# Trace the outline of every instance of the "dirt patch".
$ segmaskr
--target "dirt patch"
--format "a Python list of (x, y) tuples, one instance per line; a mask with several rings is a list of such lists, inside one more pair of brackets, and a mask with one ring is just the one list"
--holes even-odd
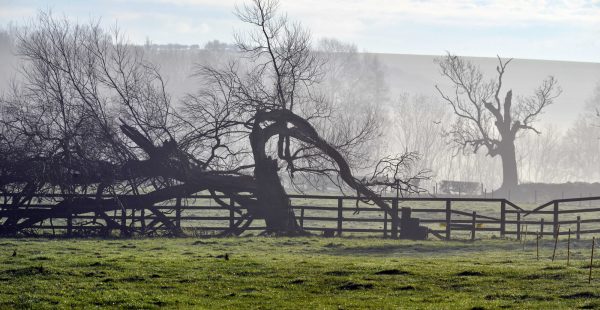
[(93, 272), (88, 272), (84, 274), (84, 277), (103, 277), (107, 274), (106, 273), (102, 271), (98, 272), (91, 271)]
[(218, 242), (214, 241), (205, 241), (200, 240), (193, 242), (193, 245), (200, 245), (215, 244)]
[(487, 295), (483, 298), (486, 300), (495, 300), (499, 299), (504, 300), (519, 300), (524, 301), (528, 300), (533, 301), (546, 301), (553, 300), (553, 298), (548, 296), (531, 295), (527, 294), (518, 295), (502, 294), (494, 294), (492, 295)]
[(588, 291), (584, 292), (581, 292), (568, 295), (562, 295), (561, 298), (564, 299), (585, 299), (596, 298), (600, 297), (600, 295), (596, 294), (592, 292), (586, 292)]
[(176, 282), (180, 283), (193, 283), (197, 281), (196, 279), (181, 279)]
[(485, 275), (481, 272), (477, 271), (463, 271), (458, 273), (457, 272), (456, 276), (483, 276)]
[(11, 269), (3, 271), (2, 273), (16, 277), (22, 276), (43, 275), (47, 275), (51, 273), (48, 269), (42, 266), (36, 266), (34, 267), (28, 267), (16, 269)]
[(541, 269), (544, 270), (563, 270), (567, 268), (563, 266), (548, 266)]
[(560, 280), (565, 278), (565, 275), (563, 274), (555, 274), (543, 273), (541, 274), (531, 274), (524, 277), (524, 279), (531, 280), (541, 279)]
[(245, 288), (240, 291), (243, 293), (252, 293), (257, 291), (257, 289), (255, 288), (249, 287), (251, 288)]
[(123, 278), (120, 280), (123, 282), (140, 282), (145, 281), (145, 278), (140, 276), (133, 276), (129, 277)]
[[(586, 264), (581, 267), (580, 268), (580, 269), (584, 269), (589, 270), (590, 266), (589, 262), (588, 264)], [(600, 264), (593, 263), (595, 264), (592, 265), (593, 269), (600, 268)]]
[(405, 291), (416, 290), (416, 288), (412, 285), (404, 285), (406, 286), (402, 286), (394, 288), (394, 290), (401, 291)]
[(371, 289), (375, 286), (374, 285), (370, 283), (363, 283), (365, 284), (352, 282), (348, 282), (338, 287), (338, 289), (343, 290), (354, 290)]
[(278, 243), (278, 245), (287, 246), (292, 246), (300, 244), (300, 243), (293, 241), (287, 240), (289, 241), (286, 241)]
[(411, 274), (410, 272), (396, 269), (387, 269), (389, 270), (384, 270), (373, 273), (376, 275), (407, 275)]

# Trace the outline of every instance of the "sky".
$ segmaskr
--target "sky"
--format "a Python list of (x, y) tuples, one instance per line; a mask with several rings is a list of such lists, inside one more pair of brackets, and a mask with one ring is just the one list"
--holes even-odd
[[(556, 60), (600, 63), (600, 0), (570, 0), (566, 1), (550, 0), (452, 0), (280, 0), (280, 10), (287, 13), (291, 20), (299, 21), (311, 30), (314, 39), (325, 38), (335, 38), (356, 44), (361, 51), (380, 53), (442, 55), (447, 51), (464, 56), (493, 57), (497, 56), (530, 59)], [(204, 44), (215, 39), (225, 42), (233, 42), (233, 32), (243, 30), (243, 26), (233, 13), (235, 6), (244, 4), (242, 0), (97, 0), (78, 1), (58, 0), (53, 1), (35, 0), (0, 0), (0, 27), (5, 27), (10, 23), (23, 24), (28, 22), (41, 10), (51, 10), (56, 15), (62, 15), (79, 22), (87, 22), (98, 18), (107, 27), (118, 25), (133, 43), (143, 44), (147, 38), (154, 43)]]

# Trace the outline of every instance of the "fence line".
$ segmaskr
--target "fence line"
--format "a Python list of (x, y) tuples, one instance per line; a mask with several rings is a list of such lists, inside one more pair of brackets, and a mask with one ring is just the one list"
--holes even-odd
[[(502, 238), (507, 237), (521, 238), (523, 224), (531, 228), (538, 225), (541, 236), (554, 234), (558, 226), (575, 225), (576, 239), (580, 239), (581, 235), (600, 232), (600, 216), (581, 219), (581, 215), (600, 211), (600, 207), (571, 209), (561, 209), (561, 205), (569, 202), (598, 201), (600, 196), (572, 198), (553, 200), (531, 210), (525, 210), (508, 200), (500, 198), (438, 197), (410, 197), (406, 198), (382, 197), (393, 206), (390, 215), (376, 207), (357, 202), (358, 197), (314, 195), (289, 195), (299, 225), (306, 231), (341, 236), (348, 233), (377, 235), (387, 238), (398, 238), (401, 219), (399, 204), (408, 204), (414, 217), (419, 218), (421, 224), (427, 226), (430, 234), (439, 238), (449, 240), (457, 233), (464, 233), (473, 241), (478, 234), (496, 235)], [(197, 234), (218, 233), (232, 228), (242, 217), (234, 212), (217, 205), (213, 198), (228, 199), (228, 196), (190, 195), (160, 205), (125, 207), (121, 210), (113, 210), (111, 215), (100, 216), (97, 212), (91, 211), (87, 213), (74, 215), (67, 212), (33, 226), (23, 233), (37, 233), (69, 236), (90, 234), (109, 235), (115, 230), (126, 236), (134, 234), (159, 234), (173, 228), (186, 233)], [(4, 195), (0, 210), (0, 220), (10, 217), (28, 218), (54, 207), (52, 200), (73, 198), (68, 195), (35, 195), (34, 203), (14, 209), (9, 205), (13, 195)], [(260, 231), (265, 229), (264, 223), (256, 220), (254, 225), (245, 229), (249, 231)], [(172, 224), (171, 228), (164, 226), (164, 219)], [(567, 228), (558, 234), (567, 234)], [(551, 216), (551, 220), (546, 220), (544, 216)], [(92, 194), (87, 198), (98, 198)], [(201, 205), (197, 200), (204, 200)]]

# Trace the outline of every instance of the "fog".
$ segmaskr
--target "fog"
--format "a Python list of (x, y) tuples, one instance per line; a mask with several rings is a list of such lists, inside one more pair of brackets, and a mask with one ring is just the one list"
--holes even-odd
[[(327, 84), (329, 88), (344, 84), (351, 88), (330, 90), (336, 92), (354, 91), (345, 95), (353, 98), (377, 88), (382, 89), (375, 102), (362, 102), (364, 104), (382, 107), (385, 115), (385, 129), (375, 153), (399, 153), (406, 150), (419, 152), (423, 156), (417, 167), (432, 170), (432, 180), (423, 186), (429, 190), (435, 190), (436, 184), (444, 180), (470, 181), (480, 183), (482, 191), (490, 191), (500, 186), (502, 179), (502, 168), (499, 158), (489, 158), (483, 150), (476, 154), (466, 150), (458, 150), (442, 135), (454, 119), (449, 105), (443, 103), (435, 85), (446, 91), (452, 86), (441, 75), (435, 60), (441, 56), (423, 55), (379, 54), (359, 53), (357, 48), (348, 43), (351, 52), (337, 51), (328, 59), (338, 65), (377, 64), (371, 73), (368, 68), (358, 71), (351, 68), (337, 72), (335, 78), (342, 81)], [(516, 97), (529, 96), (545, 77), (551, 75), (556, 77), (562, 92), (555, 102), (544, 110), (535, 126), (542, 134), (528, 133), (522, 134), (517, 140), (517, 157), (520, 183), (535, 182), (550, 183), (573, 182), (600, 182), (600, 119), (596, 115), (595, 107), (600, 105), (600, 63), (592, 63), (514, 59), (507, 68), (502, 92), (512, 89)], [(215, 63), (236, 55), (226, 44), (221, 46), (217, 43), (205, 48), (171, 45), (140, 46), (148, 60), (159, 67), (167, 82), (167, 89), (175, 102), (187, 94), (197, 90), (202, 81), (193, 74), (200, 64)], [(0, 50), (0, 90), (7, 91), (12, 80), (18, 78), (19, 61), (11, 44), (11, 36), (3, 33)], [(487, 79), (493, 78), (498, 59), (465, 57), (481, 68)], [(359, 90), (348, 85), (359, 79), (368, 85)], [(373, 96), (365, 96), (356, 100), (365, 101)]]
[[(600, 106), (600, 63), (591, 63), (514, 59), (507, 68), (503, 91), (513, 90), (515, 96), (529, 96), (548, 74), (556, 77), (562, 92), (555, 102), (544, 110), (536, 125), (542, 134), (526, 133), (517, 140), (517, 156), (521, 182), (559, 183), (564, 182), (600, 182), (600, 158), (599, 129), (600, 119), (596, 120), (594, 105)], [(491, 158), (481, 151), (477, 154), (456, 150), (442, 135), (443, 123), (438, 130), (429, 131), (435, 136), (434, 144), (423, 145), (422, 135), (416, 131), (426, 131), (427, 122), (437, 122), (444, 118), (447, 126), (453, 119), (450, 106), (443, 103), (435, 85), (447, 90), (451, 85), (439, 74), (439, 68), (434, 60), (440, 56), (376, 54), (358, 53), (364, 57), (376, 59), (382, 71), (382, 86), (385, 90), (383, 102), (370, 102), (369, 104), (386, 106), (387, 112), (385, 135), (382, 139), (386, 148), (380, 152), (399, 153), (406, 149), (421, 152), (423, 159), (419, 166), (433, 170), (432, 184), (425, 185), (430, 189), (443, 180), (473, 181), (481, 183), (484, 190), (490, 191), (501, 184), (502, 170), (499, 158)], [(197, 49), (164, 49), (154, 48), (147, 51), (151, 60), (158, 65), (167, 78), (171, 94), (176, 98), (195, 90), (202, 81), (192, 76), (197, 65), (208, 62), (222, 60), (222, 51)], [(489, 78), (494, 77), (497, 58), (466, 58), (480, 67)], [(408, 141), (399, 130), (398, 125), (409, 122), (410, 116), (415, 123), (410, 134), (414, 141)], [(423, 101), (428, 102), (424, 111), (430, 119), (410, 114), (411, 103), (416, 111), (423, 108)], [(348, 71), (341, 78), (349, 81), (359, 78)], [(347, 61), (343, 54), (336, 54), (338, 61)]]
[[(554, 104), (548, 107), (540, 120), (540, 124), (547, 125), (552, 124), (564, 129), (571, 125), (583, 111), (587, 102), (593, 100), (597, 86), (600, 81), (600, 63), (571, 62), (519, 59), (514, 59), (508, 67), (505, 77), (504, 90), (512, 89), (516, 95), (530, 95), (535, 87), (548, 75), (552, 75), (556, 77), (563, 91)], [(377, 54), (379, 58), (386, 68), (386, 81), (391, 85), (390, 90), (394, 96), (403, 92), (407, 92), (440, 97), (433, 85), (449, 86), (446, 80), (441, 78), (438, 67), (434, 63), (434, 59), (439, 56)], [(497, 58), (468, 57), (469, 60), (478, 65), (489, 77), (493, 77), (497, 63)]]

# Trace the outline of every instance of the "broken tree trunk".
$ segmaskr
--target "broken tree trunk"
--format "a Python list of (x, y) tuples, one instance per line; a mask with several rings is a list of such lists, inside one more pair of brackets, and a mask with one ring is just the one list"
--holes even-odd
[(292, 207), (278, 174), (278, 165), (277, 160), (267, 156), (265, 148), (267, 142), (272, 135), (268, 130), (261, 128), (261, 121), (257, 119), (249, 136), (255, 163), (254, 175), (256, 182), (256, 196), (258, 203), (258, 208), (254, 215), (258, 218), (264, 218), (266, 225), (266, 233), (271, 233), (279, 235), (292, 235), (299, 234), (302, 230), (296, 221)]
[[(288, 110), (275, 110), (273, 111), (261, 111), (257, 112), (253, 129), (250, 137), (256, 163), (255, 176), (257, 180), (257, 194), (263, 186), (262, 196), (256, 195), (263, 209), (275, 213), (269, 220), (278, 220), (282, 222), (273, 225), (278, 228), (291, 229), (297, 229), (297, 225), (293, 216), (292, 210), (282, 185), (277, 175), (276, 161), (267, 156), (265, 152), (265, 144), (272, 136), (277, 135), (294, 138), (311, 145), (318, 149), (333, 160), (337, 164), (340, 176), (346, 184), (357, 191), (366, 200), (372, 201), (391, 216), (392, 210), (382, 198), (353, 177), (350, 167), (341, 153), (327, 141), (323, 140), (311, 124), (305, 119)], [(274, 122), (264, 128), (259, 127), (262, 122)], [(264, 178), (265, 182), (260, 181), (259, 177)], [(262, 199), (270, 199), (262, 203)], [(262, 167), (258, 168), (259, 162)], [(293, 126), (288, 128), (288, 124)]]

